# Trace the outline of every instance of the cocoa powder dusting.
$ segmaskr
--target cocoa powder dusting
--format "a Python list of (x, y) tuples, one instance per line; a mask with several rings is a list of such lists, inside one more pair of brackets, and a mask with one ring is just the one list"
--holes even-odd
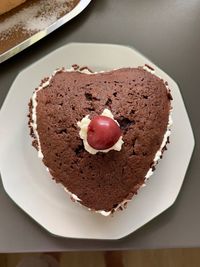
[(0, 16), (0, 54), (4, 53), (13, 47), (24, 41), (35, 34), (43, 30), (44, 30), (52, 24), (58, 19), (72, 10), (81, 0), (45, 0), (47, 1), (39, 0), (30, 0), (25, 3), (7, 13)]

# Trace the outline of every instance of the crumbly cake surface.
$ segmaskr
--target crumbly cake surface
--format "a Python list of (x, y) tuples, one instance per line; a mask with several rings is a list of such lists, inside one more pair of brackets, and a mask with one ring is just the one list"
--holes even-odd
[[(127, 199), (131, 199), (144, 182), (145, 176), (150, 168), (154, 163), (154, 158), (162, 143), (164, 135), (167, 129), (170, 109), (170, 102), (171, 96), (164, 82), (159, 78), (147, 71), (141, 68), (126, 68), (107, 72), (94, 74), (90, 75), (75, 71), (69, 72), (60, 71), (53, 76), (48, 86), (37, 92), (37, 130), (39, 137), (42, 152), (44, 156), (43, 161), (48, 168), (52, 176), (58, 183), (62, 183), (67, 189), (78, 197), (83, 205), (93, 210), (97, 210), (112, 211), (122, 202)], [(77, 124), (84, 116), (89, 114), (91, 118), (96, 115), (100, 115), (105, 108), (110, 109), (115, 118), (118, 122), (122, 130), (124, 143), (120, 152), (116, 151), (111, 151), (108, 153), (99, 153), (92, 155), (85, 151), (82, 141), (79, 135), (79, 129)], [(33, 137), (33, 145), (38, 148), (37, 140), (31, 128), (31, 133)], [(30, 101), (30, 122), (32, 118), (32, 104)]]

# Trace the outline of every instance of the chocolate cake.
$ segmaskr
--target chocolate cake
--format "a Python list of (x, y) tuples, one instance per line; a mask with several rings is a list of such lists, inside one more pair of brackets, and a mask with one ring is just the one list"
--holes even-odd
[[(34, 147), (38, 150), (39, 155), (55, 181), (62, 184), (73, 199), (91, 210), (107, 215), (124, 206), (137, 192), (139, 188), (145, 184), (145, 180), (151, 175), (159, 158), (161, 157), (169, 138), (171, 121), (170, 117), (171, 103), (172, 98), (167, 84), (160, 78), (153, 74), (153, 70), (147, 66), (135, 68), (124, 68), (106, 72), (92, 73), (88, 71), (84, 73), (76, 66), (71, 70), (58, 70), (50, 77), (44, 79), (34, 93), (29, 105), (29, 124)], [(112, 119), (116, 129), (120, 127), (118, 145), (106, 150), (93, 147), (87, 150), (86, 144), (90, 143), (90, 139), (84, 140), (81, 124), (85, 130), (86, 136), (89, 130), (93, 131), (91, 122), (96, 119), (105, 119), (106, 115)]]

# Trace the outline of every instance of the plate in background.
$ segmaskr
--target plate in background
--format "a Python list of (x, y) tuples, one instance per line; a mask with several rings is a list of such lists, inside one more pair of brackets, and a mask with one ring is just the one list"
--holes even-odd
[(92, 0), (31, 0), (33, 1), (28, 1), (16, 8), (0, 16), (0, 63), (15, 55), (44, 37), (75, 17), (85, 9)]

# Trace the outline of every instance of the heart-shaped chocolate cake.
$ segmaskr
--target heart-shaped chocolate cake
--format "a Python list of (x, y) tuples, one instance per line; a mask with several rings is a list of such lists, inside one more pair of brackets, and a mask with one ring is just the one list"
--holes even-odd
[(153, 70), (149, 67), (125, 68), (104, 72), (95, 73), (83, 70), (77, 67), (71, 70), (58, 70), (50, 77), (44, 79), (34, 93), (29, 105), (29, 123), (34, 146), (55, 181), (62, 184), (74, 200), (94, 211), (99, 212), (104, 215), (108, 215), (121, 208), (136, 194), (139, 188), (145, 184), (145, 180), (152, 174), (158, 160), (162, 155), (168, 141), (171, 121), (170, 117), (171, 103), (171, 95), (167, 84), (160, 78), (153, 74)]

